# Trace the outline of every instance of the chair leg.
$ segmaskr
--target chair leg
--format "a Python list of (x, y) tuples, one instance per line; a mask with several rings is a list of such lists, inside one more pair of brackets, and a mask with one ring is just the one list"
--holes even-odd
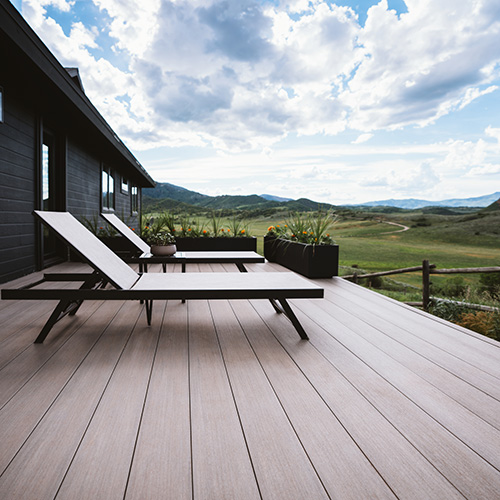
[(278, 314), (285, 314), (285, 312), (281, 306), (276, 302), (276, 299), (271, 299), (273, 298), (269, 299), (270, 302), (273, 307)]
[(153, 301), (154, 300), (145, 300), (145, 304), (146, 310), (147, 320), (148, 326), (151, 326), (152, 315)]
[[(74, 316), (82, 304), (84, 300), (61, 300), (54, 310), (35, 341), (35, 343), (43, 343), (43, 342), (53, 326), (61, 319), (65, 316), (68, 315)], [(97, 289), (106, 286), (107, 282), (101, 278), (95, 272), (81, 285), (80, 290), (89, 289)]]
[(60, 318), (66, 314), (64, 312), (70, 304), (70, 301), (65, 300), (61, 300), (54, 310), (42, 329), (35, 341), (35, 343), (43, 343), (43, 342), (51, 329)]
[(300, 337), (305, 340), (310, 340), (295, 314), (293, 312), (287, 301), (283, 298), (278, 300), (283, 308), (285, 314), (290, 320), (297, 331)]

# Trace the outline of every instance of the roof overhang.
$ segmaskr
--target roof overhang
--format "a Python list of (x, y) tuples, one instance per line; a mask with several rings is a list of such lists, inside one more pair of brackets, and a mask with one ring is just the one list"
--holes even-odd
[(22, 17), (14, 6), (7, 0), (0, 0), (0, 30), (16, 47), (24, 59), (16, 62), (20, 65), (30, 63), (36, 67), (46, 80), (45, 84), (51, 86), (68, 108), (68, 113), (81, 122), (81, 127), (92, 131), (93, 135), (99, 138), (99, 142), (104, 142), (113, 157), (118, 158), (127, 165), (126, 171), (130, 172), (130, 177), (141, 187), (155, 187), (155, 182), (145, 169), (125, 145), (98, 111), (85, 94), (76, 67), (69, 71), (64, 68)]

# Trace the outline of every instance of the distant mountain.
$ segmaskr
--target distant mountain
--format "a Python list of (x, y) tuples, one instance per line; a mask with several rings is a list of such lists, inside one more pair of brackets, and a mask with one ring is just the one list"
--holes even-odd
[(500, 198), (498, 199), (480, 211), (482, 212), (493, 212), (500, 211)]
[(267, 200), (272, 201), (285, 202), (292, 201), (292, 199), (290, 198), (285, 198), (277, 196), (266, 194), (264, 194), (259, 195), (259, 196)]
[[(145, 211), (164, 210), (170, 210), (184, 212), (202, 212), (208, 210), (252, 210), (263, 211), (280, 209), (299, 212), (322, 210), (338, 209), (340, 207), (324, 203), (320, 203), (304, 198), (296, 200), (269, 195), (259, 195), (233, 196), (229, 195), (209, 196), (167, 183), (158, 183), (155, 188), (143, 189), (143, 207)], [(376, 211), (385, 210), (389, 211), (398, 210), (408, 210), (435, 207), (457, 208), (464, 207), (489, 207), (493, 210), (500, 206), (497, 202), (500, 198), (500, 191), (489, 195), (463, 199), (451, 199), (439, 201), (432, 201), (417, 199), (386, 200), (376, 201), (353, 205), (347, 205), (347, 207), (377, 207)]]
[(432, 206), (453, 207), (486, 207), (496, 201), (500, 198), (500, 192), (497, 192), (490, 195), (461, 199), (450, 199), (439, 201), (432, 201), (417, 199), (394, 199), (375, 201), (365, 203), (356, 205), (354, 206), (368, 206), (372, 207), (379, 206), (387, 206), (408, 209), (415, 209)]
[(310, 211), (322, 209), (327, 211), (332, 205), (316, 202), (303, 198), (298, 200), (294, 200), (267, 195), (260, 196), (258, 195), (236, 196), (225, 195), (219, 196), (208, 196), (167, 183), (158, 183), (155, 188), (143, 189), (143, 207), (145, 211), (167, 210), (171, 211), (200, 212), (204, 210), (257, 210), (261, 211), (281, 209), (292, 211)]
[(142, 190), (142, 195), (149, 198), (160, 199), (167, 198), (189, 204), (196, 205), (211, 197), (168, 183), (158, 183), (154, 188), (146, 188)]

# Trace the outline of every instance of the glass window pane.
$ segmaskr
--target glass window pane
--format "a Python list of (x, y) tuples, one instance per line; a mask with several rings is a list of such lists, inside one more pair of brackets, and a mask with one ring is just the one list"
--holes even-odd
[(50, 208), (49, 205), (50, 192), (49, 185), (50, 187), (49, 180), (49, 146), (43, 143), (42, 148), (42, 206), (43, 210), (47, 210)]
[(108, 208), (113, 209), (115, 208), (114, 195), (114, 179), (111, 170), (108, 174)]
[(107, 172), (103, 169), (102, 174), (102, 204), (103, 208), (108, 208), (108, 176)]

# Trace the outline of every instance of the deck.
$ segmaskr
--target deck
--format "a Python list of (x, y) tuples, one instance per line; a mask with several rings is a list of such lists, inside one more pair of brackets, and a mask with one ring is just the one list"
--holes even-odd
[[(57, 324), (43, 345), (32, 344), (55, 302), (0, 301), (0, 499), (86, 499), (233, 499), (412, 499), (500, 499), (500, 344), (337, 278), (316, 281), (325, 287), (325, 299), (290, 301), (311, 340), (301, 341), (289, 321), (263, 300), (155, 302), (152, 327), (147, 326), (143, 306), (137, 302), (85, 302), (76, 317), (67, 317)], [(235, 272), (234, 266), (188, 266), (188, 272), (212, 270)], [(250, 272), (285, 270), (267, 263), (247, 265)], [(84, 265), (66, 263), (58, 268), (68, 272)]]

